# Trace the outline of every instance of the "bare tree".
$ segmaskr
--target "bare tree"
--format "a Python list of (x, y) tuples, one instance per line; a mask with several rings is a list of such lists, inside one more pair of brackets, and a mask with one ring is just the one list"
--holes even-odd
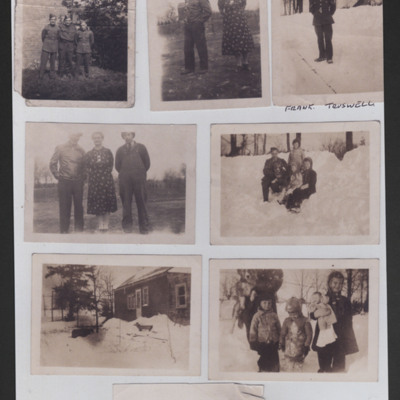
[(266, 153), (266, 150), (267, 136), (266, 134), (263, 134), (263, 155), (267, 154)]
[(290, 133), (286, 133), (286, 138), (287, 152), (290, 152)]
[(351, 131), (347, 131), (346, 134), (346, 152), (353, 150), (354, 147), (353, 142), (353, 132)]

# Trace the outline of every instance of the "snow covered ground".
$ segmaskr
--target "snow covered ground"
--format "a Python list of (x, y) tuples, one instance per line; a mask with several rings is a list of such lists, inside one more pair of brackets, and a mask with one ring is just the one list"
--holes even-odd
[[(347, 153), (341, 162), (334, 154), (326, 151), (322, 152), (310, 152), (305, 154), (312, 158), (314, 163), (313, 167), (317, 173), (317, 193), (303, 202), (300, 214), (289, 213), (283, 205), (279, 205), (276, 201), (263, 203), (261, 184), (262, 172), (267, 156), (254, 156), (222, 157), (221, 162), (221, 236), (231, 237), (306, 236), (369, 235), (369, 192), (370, 188), (369, 155), (369, 146), (361, 146), (356, 149)], [(288, 159), (288, 154), (280, 154), (280, 158)]]
[(276, 16), (273, 21), (278, 25), (273, 26), (274, 62), (274, 75), (280, 79), (274, 79), (274, 96), (309, 94), (322, 94), (376, 92), (383, 91), (383, 28), (382, 6), (364, 6), (353, 8), (338, 8), (334, 16), (333, 35), (333, 65), (325, 62), (315, 63), (314, 59), (318, 57), (318, 49), (316, 36), (312, 23), (312, 15), (308, 12), (308, 4), (304, 4), (305, 13), (286, 16)]
[[(150, 318), (142, 318), (129, 322), (114, 318), (109, 320), (100, 328), (99, 333), (93, 333), (86, 337), (71, 338), (71, 332), (76, 326), (76, 322), (43, 322), (41, 334), (41, 366), (79, 367), (143, 369), (187, 369), (189, 358), (189, 342), (190, 326), (183, 326), (175, 324), (164, 315), (158, 315)], [(153, 325), (153, 329), (149, 332), (140, 330), (133, 324), (138, 323), (144, 325)]]
[[(250, 350), (246, 336), (245, 326), (241, 330), (236, 324), (232, 334), (233, 319), (231, 319), (231, 310), (235, 301), (224, 301), (223, 306), (224, 310), (221, 314), (220, 323), (220, 371), (227, 372), (258, 372), (257, 361), (259, 357), (255, 351)], [(359, 374), (368, 373), (368, 314), (358, 315), (353, 317), (353, 327), (359, 348), (359, 352), (346, 357), (346, 366), (347, 372), (353, 372)], [(303, 372), (318, 372), (318, 364), (317, 353), (311, 350), (304, 362), (303, 368)], [(285, 303), (278, 303), (278, 315), (281, 325), (288, 314), (285, 311)], [(313, 328), (315, 332), (315, 321), (311, 321)], [(280, 351), (279, 356), (282, 361), (283, 355)]]

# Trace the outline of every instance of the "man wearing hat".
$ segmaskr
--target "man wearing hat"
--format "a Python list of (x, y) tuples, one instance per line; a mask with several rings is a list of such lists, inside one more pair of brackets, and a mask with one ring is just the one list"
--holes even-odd
[(288, 184), (290, 175), (290, 171), (288, 165), (285, 160), (278, 157), (279, 151), (276, 147), (271, 147), (270, 151), (271, 153), (271, 158), (267, 159), (264, 166), (263, 171), (264, 176), (262, 179), (262, 185), (263, 197), (265, 203), (269, 200), (269, 189), (271, 188), (273, 192), (280, 193)]
[(39, 80), (43, 79), (46, 68), (47, 63), (50, 58), (50, 78), (54, 80), (55, 74), (55, 63), (57, 55), (58, 50), (59, 28), (56, 24), (56, 16), (53, 14), (49, 14), (49, 23), (42, 31), (41, 37), (43, 43), (41, 56), (39, 76)]
[(60, 220), (60, 233), (68, 233), (70, 224), (72, 199), (74, 204), (74, 230), (77, 232), (83, 232), (83, 193), (84, 171), (84, 165), (83, 161), (85, 152), (78, 144), (79, 140), (82, 135), (81, 133), (69, 134), (69, 139), (67, 143), (57, 146), (49, 164), (50, 170), (53, 175), (58, 181), (59, 210)]
[(132, 201), (134, 195), (138, 213), (139, 232), (146, 235), (149, 231), (149, 220), (146, 205), (147, 198), (146, 183), (147, 172), (150, 167), (150, 159), (146, 147), (142, 144), (133, 141), (136, 132), (122, 132), (121, 135), (126, 143), (117, 150), (115, 160), (115, 167), (119, 174), (119, 185), (120, 195), (123, 207), (122, 229), (127, 233), (131, 233), (133, 228), (132, 209)]

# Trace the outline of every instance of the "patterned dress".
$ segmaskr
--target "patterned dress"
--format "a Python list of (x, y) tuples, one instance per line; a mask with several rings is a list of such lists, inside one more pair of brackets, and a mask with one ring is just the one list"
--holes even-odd
[(87, 214), (102, 215), (109, 212), (115, 212), (117, 209), (117, 203), (114, 182), (111, 172), (112, 172), (114, 160), (112, 152), (104, 147), (98, 150), (94, 148), (85, 155), (85, 166), (88, 177), (88, 187)]
[(254, 49), (254, 43), (246, 18), (245, 12), (246, 0), (218, 0), (218, 6), (220, 11), (223, 16), (223, 27), (222, 50), (222, 55), (237, 55), (249, 52)]

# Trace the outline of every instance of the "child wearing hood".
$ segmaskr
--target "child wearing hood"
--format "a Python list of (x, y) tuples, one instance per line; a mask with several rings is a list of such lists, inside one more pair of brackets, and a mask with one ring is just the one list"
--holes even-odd
[(304, 360), (309, 352), (312, 339), (312, 328), (310, 323), (306, 317), (302, 314), (301, 307), (301, 303), (299, 299), (292, 297), (287, 301), (286, 310), (289, 315), (285, 320), (282, 326), (279, 343), (280, 348), (284, 353), (283, 370), (287, 372), (301, 372), (302, 370)]
[(249, 340), (251, 349), (258, 352), (260, 356), (258, 362), (259, 372), (279, 372), (280, 368), (278, 350), (281, 327), (277, 314), (273, 310), (273, 300), (272, 295), (265, 294), (260, 296), (259, 301), (259, 309), (253, 317), (250, 328)]

